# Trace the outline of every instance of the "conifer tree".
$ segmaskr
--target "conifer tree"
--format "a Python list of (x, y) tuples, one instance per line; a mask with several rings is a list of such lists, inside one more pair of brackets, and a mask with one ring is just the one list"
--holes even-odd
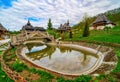
[(49, 17), (48, 25), (47, 29), (52, 30), (52, 26), (51, 19)]
[(83, 35), (81, 36), (85, 37), (88, 37), (89, 36), (89, 32), (88, 19), (86, 14), (84, 18), (85, 25), (84, 26)]

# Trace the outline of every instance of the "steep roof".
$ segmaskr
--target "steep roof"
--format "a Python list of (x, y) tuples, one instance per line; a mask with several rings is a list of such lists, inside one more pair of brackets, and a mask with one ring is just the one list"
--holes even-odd
[(105, 23), (110, 22), (106, 16), (104, 15), (99, 15), (93, 23), (94, 24), (101, 22), (107, 22)]
[(7, 31), (7, 30), (0, 22), (0, 30)]
[(60, 27), (57, 29), (63, 31), (68, 30), (72, 29), (71, 28), (69, 24), (69, 21), (66, 21), (68, 22), (63, 24), (65, 25), (60, 24)]
[(23, 29), (28, 29), (33, 28), (33, 27), (30, 22), (29, 19), (27, 23), (27, 24), (23, 26), (22, 30)]
[(43, 31), (47, 31), (42, 27), (34, 27), (35, 30)]
[(42, 27), (33, 27), (30, 22), (29, 19), (27, 23), (27, 24), (23, 26), (22, 30), (25, 30), (36, 31), (34, 30), (39, 31), (47, 31)]

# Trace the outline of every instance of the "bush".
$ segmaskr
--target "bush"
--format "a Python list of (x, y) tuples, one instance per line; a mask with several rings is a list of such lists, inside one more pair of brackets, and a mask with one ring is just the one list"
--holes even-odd
[(37, 72), (38, 71), (34, 68), (30, 68), (29, 71), (36, 74)]
[(64, 80), (66, 79), (59, 77), (61, 78), (57, 78), (57, 82), (90, 82), (92, 79), (92, 77), (87, 75), (83, 75), (81, 76), (80, 76), (73, 80)]
[(117, 82), (117, 79), (111, 75), (107, 75), (107, 78), (109, 82)]
[(92, 77), (88, 75), (83, 75), (79, 77), (74, 80), (74, 82), (90, 82), (92, 79)]
[(55, 77), (53, 76), (49, 73), (44, 71), (38, 70), (37, 71), (37, 72), (40, 76), (45, 78), (48, 79), (53, 79)]
[(22, 72), (23, 70), (28, 68), (24, 63), (19, 60), (16, 60), (12, 65), (12, 69), (17, 71), (18, 72)]
[(101, 74), (98, 76), (95, 77), (99, 80), (101, 80), (107, 77), (106, 76), (105, 74)]
[(72, 80), (65, 80), (64, 78), (60, 77), (58, 79), (57, 77), (57, 82), (75, 82)]

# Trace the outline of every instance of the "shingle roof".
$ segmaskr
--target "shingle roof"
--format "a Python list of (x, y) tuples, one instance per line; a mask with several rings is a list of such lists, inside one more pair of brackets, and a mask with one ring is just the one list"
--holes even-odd
[(64, 25), (60, 24), (60, 27), (57, 29), (63, 31), (68, 30), (72, 29), (71, 28), (69, 24), (69, 20), (66, 24), (65, 22)]
[(29, 19), (27, 23), (25, 26), (24, 25), (22, 29), (24, 30), (28, 30), (35, 31), (35, 30), (40, 31), (47, 31), (42, 27), (33, 27), (30, 22)]
[(7, 31), (7, 30), (0, 22), (0, 30)]
[(99, 15), (93, 23), (94, 24), (101, 22), (107, 22), (105, 23), (110, 22), (105, 15)]

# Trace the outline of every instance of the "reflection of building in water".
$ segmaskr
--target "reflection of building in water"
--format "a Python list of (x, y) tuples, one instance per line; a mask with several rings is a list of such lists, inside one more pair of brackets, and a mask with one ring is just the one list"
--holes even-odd
[(31, 49), (35, 46), (36, 47), (44, 45), (40, 43), (41, 44), (37, 43), (29, 43), (27, 44), (26, 45), (29, 51), (31, 51)]
[(64, 53), (65, 52), (71, 52), (73, 50), (69, 47), (58, 46), (58, 47), (60, 51), (60, 52)]
[[(44, 68), (46, 68), (50, 70), (52, 69), (52, 71), (58, 72), (62, 73), (60, 72), (71, 74), (77, 74), (88, 70), (96, 63), (97, 57), (95, 60), (95, 57), (91, 58), (92, 56), (91, 54), (89, 57), (89, 54), (86, 55), (83, 53), (73, 49), (72, 50), (71, 52), (68, 52), (69, 48), (68, 50), (68, 47), (61, 47), (52, 46), (48, 46), (39, 51), (34, 52), (26, 53), (27, 58), (29, 58), (31, 60), (36, 60), (31, 62), (33, 62), (38, 65)], [(62, 52), (59, 50), (62, 48)]]
[[(48, 56), (50, 59), (52, 55), (56, 49), (54, 46), (48, 46), (43, 49), (35, 52), (26, 53), (26, 55), (34, 60), (39, 60), (44, 57)], [(34, 47), (30, 48), (31, 49)], [(39, 46), (41, 46), (40, 44)], [(29, 47), (31, 47), (30, 45)]]
[(84, 65), (86, 65), (90, 62), (91, 58), (90, 56), (86, 55), (84, 55), (84, 59), (81, 64)]

